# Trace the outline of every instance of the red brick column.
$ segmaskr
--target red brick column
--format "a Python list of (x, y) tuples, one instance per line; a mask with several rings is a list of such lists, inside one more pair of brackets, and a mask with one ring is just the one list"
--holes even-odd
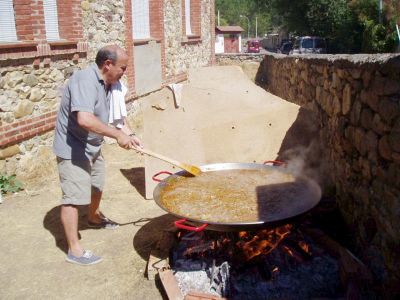
[(192, 0), (191, 3), (190, 11), (191, 25), (192, 35), (197, 36), (201, 36), (201, 0)]
[(125, 3), (124, 9), (125, 13), (125, 49), (128, 55), (128, 67), (125, 73), (127, 77), (128, 81), (128, 93), (127, 98), (131, 98), (135, 96), (135, 89), (134, 66), (134, 45), (132, 35), (133, 37), (132, 24), (132, 13), (131, 0), (127, 0), (129, 1), (124, 1)]
[(161, 54), (161, 59), (162, 81), (164, 82), (166, 76), (165, 53), (165, 48), (164, 25), (164, 2), (156, 0), (149, 0), (150, 22), (150, 31), (151, 37), (160, 42)]
[(19, 41), (34, 41), (34, 32), (33, 21), (31, 15), (33, 11), (33, 5), (32, 1), (28, 0), (21, 0), (19, 1), (14, 1), (14, 6), (15, 18), (17, 37)]
[(212, 0), (211, 3), (210, 11), (211, 17), (210, 15), (211, 22), (210, 26), (211, 34), (211, 50), (210, 65), (215, 65), (216, 62), (215, 57), (215, 41), (216, 37), (215, 28), (215, 0)]
[(31, 13), (26, 15), (25, 17), (32, 23), (34, 40), (37, 41), (46, 41), (45, 22), (44, 18), (43, 1), (41, 0), (33, 0), (35, 1), (31, 1)]

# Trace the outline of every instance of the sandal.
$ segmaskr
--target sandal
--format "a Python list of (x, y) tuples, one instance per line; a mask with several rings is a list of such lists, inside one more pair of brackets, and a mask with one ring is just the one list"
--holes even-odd
[(115, 229), (119, 227), (119, 224), (115, 222), (108, 219), (109, 218), (104, 217), (104, 219), (103, 217), (100, 223), (99, 223), (88, 221), (87, 223), (88, 227), (92, 228), (101, 229)]

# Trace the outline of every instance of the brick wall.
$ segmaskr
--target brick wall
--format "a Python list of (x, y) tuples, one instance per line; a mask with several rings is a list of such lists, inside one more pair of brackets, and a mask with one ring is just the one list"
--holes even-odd
[(54, 128), (57, 112), (53, 111), (40, 116), (12, 123), (13, 124), (2, 126), (0, 128), (0, 148), (3, 148), (3, 146), (10, 146), (16, 144), (21, 141), (25, 140), (48, 131)]

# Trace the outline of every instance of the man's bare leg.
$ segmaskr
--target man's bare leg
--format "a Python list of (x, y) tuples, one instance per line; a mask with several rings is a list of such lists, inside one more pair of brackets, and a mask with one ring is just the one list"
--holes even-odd
[(95, 188), (92, 188), (91, 195), (91, 202), (88, 209), (88, 221), (95, 223), (100, 223), (102, 220), (102, 216), (99, 209), (100, 203), (102, 196), (102, 192)]
[(70, 253), (75, 256), (79, 257), (83, 255), (83, 249), (79, 242), (78, 231), (78, 217), (79, 215), (77, 206), (73, 205), (61, 205), (61, 219), (64, 229), (69, 249)]

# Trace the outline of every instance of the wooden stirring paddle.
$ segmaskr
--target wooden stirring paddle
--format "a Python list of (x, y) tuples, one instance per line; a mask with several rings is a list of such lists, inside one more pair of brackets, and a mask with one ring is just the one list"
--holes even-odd
[(196, 166), (180, 162), (164, 156), (147, 149), (141, 148), (135, 148), (136, 151), (140, 152), (159, 159), (172, 164), (182, 169), (195, 176), (199, 176), (202, 172), (200, 168)]

